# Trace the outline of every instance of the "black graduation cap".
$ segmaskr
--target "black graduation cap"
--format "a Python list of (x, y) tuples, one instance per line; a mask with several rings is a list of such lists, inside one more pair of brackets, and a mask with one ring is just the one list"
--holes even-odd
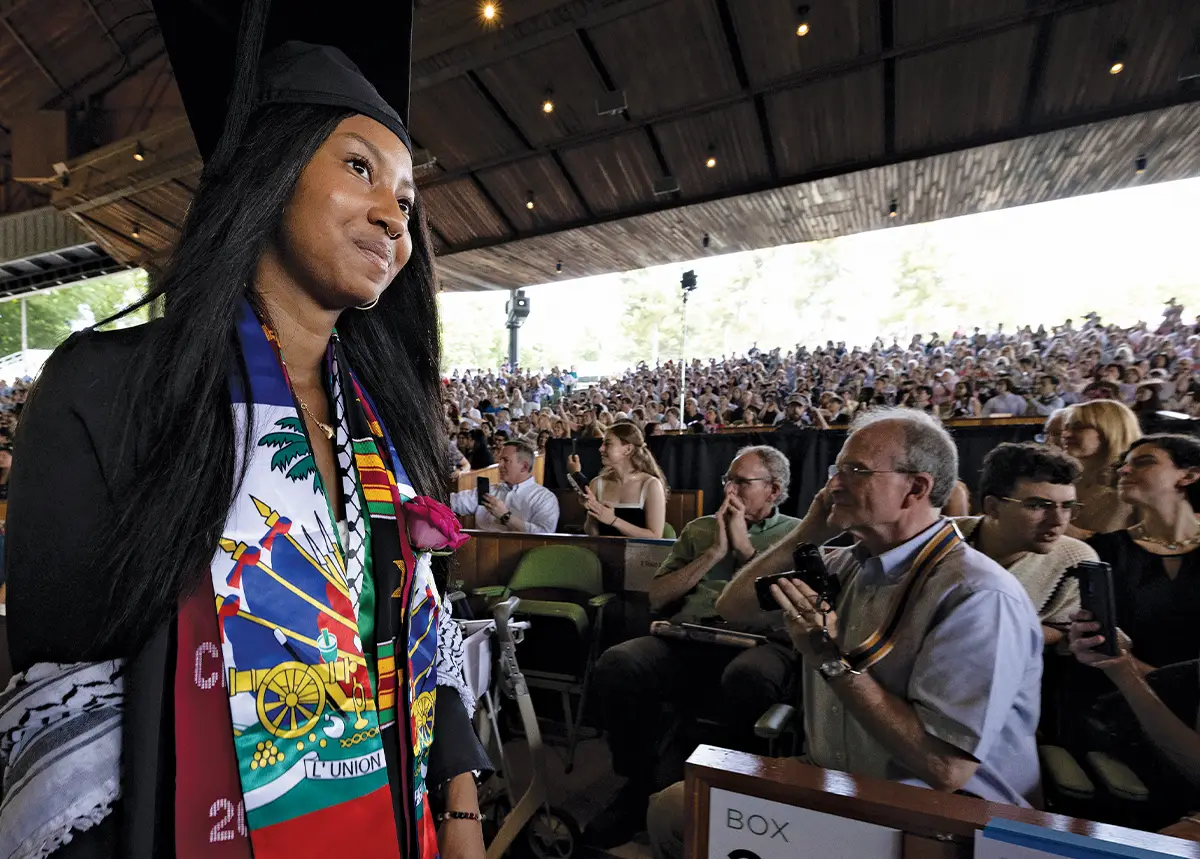
[[(234, 119), (244, 125), (250, 98), (261, 104), (262, 99), (343, 106), (365, 114), (391, 128), (411, 148), (407, 132), (402, 132), (408, 120), (414, 0), (378, 0), (350, 7), (326, 0), (198, 0), (152, 0), (171, 64), (200, 153), (208, 162), (217, 149), (231, 108), (241, 114)], [(245, 65), (250, 57), (266, 59), (262, 75), (246, 75)], [(250, 79), (253, 92), (246, 91), (245, 81)]]

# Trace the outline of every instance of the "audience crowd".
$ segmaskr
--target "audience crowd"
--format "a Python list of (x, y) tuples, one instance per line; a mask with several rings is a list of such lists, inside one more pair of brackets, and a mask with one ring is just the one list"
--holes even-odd
[(522, 437), (540, 449), (550, 437), (602, 437), (606, 428), (621, 420), (636, 423), (648, 435), (663, 431), (709, 432), (727, 426), (821, 427), (849, 423), (857, 414), (874, 406), (914, 407), (942, 419), (1003, 416), (1048, 416), (1067, 405), (1100, 398), (1124, 403), (1136, 413), (1167, 410), (1200, 417), (1200, 385), (1195, 364), (1200, 354), (1200, 317), (1190, 324), (1183, 322), (1181, 305), (1170, 301), (1157, 328), (1142, 322), (1128, 329), (1105, 323), (1093, 312), (1080, 325), (1071, 319), (1051, 329), (1027, 326), (1011, 331), (957, 331), (948, 337), (915, 335), (907, 346), (878, 339), (867, 347), (828, 342), (823, 346), (763, 351), (753, 347), (745, 356), (693, 361), (686, 367), (687, 392), (680, 394), (681, 366), (673, 361), (653, 368), (643, 364), (620, 375), (582, 383), (573, 372), (554, 368), (549, 372), (471, 370), (445, 379), (445, 412), (449, 428), (469, 458), (479, 447), (480, 439)]
[[(1013, 804), (1062, 809), (1064, 760), (1082, 763), (1098, 797), (1125, 795), (1124, 773), (1152, 797), (1139, 823), (1161, 828), (1200, 806), (1200, 736), (1195, 729), (1200, 628), (1200, 441), (1188, 435), (1142, 435), (1141, 413), (1169, 411), (1200, 417), (1194, 365), (1200, 354), (1200, 320), (1187, 326), (1173, 300), (1158, 327), (1117, 328), (1090, 314), (1082, 325), (914, 338), (908, 346), (796, 348), (689, 365), (686, 396), (679, 396), (679, 366), (646, 367), (589, 384), (568, 373), (469, 373), (446, 380), (446, 417), (458, 440), (448, 457), (459, 467), (496, 457), (503, 471), (499, 499), (456, 495), (456, 509), (487, 523), (530, 477), (523, 464), (515, 481), (505, 478), (551, 438), (601, 438), (604, 471), (584, 489), (588, 534), (637, 537), (657, 535), (668, 488), (645, 440), (660, 431), (709, 432), (725, 426), (825, 427), (844, 423), (851, 432), (806, 516), (799, 521), (778, 513), (790, 482), (790, 462), (770, 445), (744, 448), (728, 468), (720, 510), (686, 525), (650, 587), (652, 634), (608, 647), (594, 667), (593, 720), (603, 729), (624, 788), (585, 833), (595, 846), (615, 846), (647, 827), (656, 857), (681, 856), (683, 823), (682, 762), (695, 743), (695, 716), (717, 717), (727, 746), (765, 754), (754, 723), (771, 706), (791, 705), (798, 752), (820, 766)], [(942, 420), (1012, 415), (1047, 418), (1039, 443), (1000, 444), (985, 459), (971, 516), (962, 515), (956, 448)], [(1079, 564), (1110, 564), (1116, 601), (1117, 647), (1109, 656), (1095, 619), (1082, 609)], [(838, 585), (818, 594), (808, 578), (793, 577), (800, 543), (824, 546), (824, 564)], [(687, 632), (700, 627), (764, 637), (758, 647), (723, 649)], [(778, 573), (768, 610), (756, 580)], [(507, 518), (508, 528), (529, 528), (520, 512)], [(1113, 727), (1114, 702), (1123, 702), (1124, 721)], [(571, 478), (588, 482), (571, 456)]]

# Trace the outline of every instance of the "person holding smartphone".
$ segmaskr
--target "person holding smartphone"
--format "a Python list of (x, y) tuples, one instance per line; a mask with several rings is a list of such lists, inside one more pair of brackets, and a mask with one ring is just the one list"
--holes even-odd
[[(1074, 614), (1069, 634), (1069, 650), (1082, 665), (1098, 669), (1111, 681), (1131, 710), (1145, 738), (1151, 742), (1163, 760), (1132, 753), (1125, 762), (1135, 764), (1135, 769), (1149, 785), (1153, 804), (1169, 803), (1171, 808), (1165, 815), (1170, 819), (1184, 810), (1200, 808), (1200, 714), (1186, 722), (1163, 701), (1147, 679), (1146, 666), (1133, 656), (1133, 641), (1118, 629), (1117, 656), (1106, 655), (1098, 650), (1106, 641), (1098, 633), (1100, 626), (1089, 612), (1080, 610)], [(1165, 829), (1163, 833), (1196, 840), (1200, 839), (1200, 813), (1190, 812), (1176, 825)], [(1187, 784), (1181, 785), (1176, 775), (1181, 777)]]

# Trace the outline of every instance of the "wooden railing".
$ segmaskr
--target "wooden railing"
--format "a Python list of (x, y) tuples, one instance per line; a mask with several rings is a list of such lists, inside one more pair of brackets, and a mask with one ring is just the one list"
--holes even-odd
[[(793, 759), (767, 759), (703, 745), (693, 753), (686, 766), (686, 797), (685, 856), (689, 859), (707, 859), (710, 855), (710, 791), (714, 789), (894, 829), (902, 833), (901, 859), (969, 859), (973, 856), (975, 833), (997, 817), (1181, 857), (1200, 859), (1200, 844), (1161, 835), (915, 787), (818, 768)], [(743, 830), (745, 849), (757, 853), (753, 833)], [(803, 838), (803, 832), (792, 831), (792, 838)]]
[[(948, 428), (990, 426), (1041, 426), (1045, 423), (1046, 417), (1023, 417), (961, 418), (946, 420), (941, 423)], [(717, 430), (716, 434), (768, 433), (777, 431), (777, 426), (724, 426)], [(676, 430), (674, 431), (664, 431), (663, 435), (688, 435), (688, 430)], [(844, 431), (847, 427), (843, 424), (829, 427), (829, 431)], [(816, 427), (809, 427), (815, 431), (823, 431)]]

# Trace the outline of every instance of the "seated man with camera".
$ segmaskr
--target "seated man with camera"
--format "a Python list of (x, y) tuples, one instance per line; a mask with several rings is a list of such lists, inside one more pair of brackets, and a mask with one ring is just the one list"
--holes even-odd
[[(1012, 575), (963, 541), (954, 525), (940, 514), (957, 479), (957, 450), (941, 423), (921, 411), (881, 408), (859, 418), (804, 520), (786, 539), (739, 571), (716, 604), (728, 620), (744, 622), (766, 619), (756, 594), (756, 578), (775, 575), (765, 591), (782, 611), (785, 628), (803, 663), (801, 669), (807, 756), (817, 766), (1028, 807), (1039, 799), (1040, 778), (1035, 736), (1039, 715), (1043, 635), (1030, 599)], [(649, 809), (650, 835), (660, 855), (675, 853), (683, 819), (682, 783), (654, 796)], [(781, 573), (792, 568), (798, 543), (819, 545), (846, 531), (858, 538), (855, 546), (833, 550), (825, 559), (829, 576), (811, 575), (813, 565), (802, 557), (810, 583)]]

